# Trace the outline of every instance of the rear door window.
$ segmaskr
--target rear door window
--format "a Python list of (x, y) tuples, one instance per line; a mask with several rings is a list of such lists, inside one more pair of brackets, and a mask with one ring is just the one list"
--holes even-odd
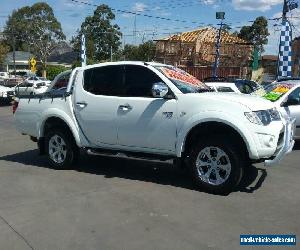
[(122, 96), (124, 91), (123, 86), (123, 73), (124, 65), (112, 65), (110, 66), (105, 66), (88, 69), (84, 71), (84, 89), (89, 92), (95, 95), (118, 96)]

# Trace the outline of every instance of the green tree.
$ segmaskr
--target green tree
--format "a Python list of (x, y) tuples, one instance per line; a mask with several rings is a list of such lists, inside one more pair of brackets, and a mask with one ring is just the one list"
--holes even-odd
[(47, 59), (59, 42), (65, 39), (65, 36), (62, 31), (61, 25), (55, 17), (52, 9), (46, 2), (39, 2), (31, 6), (26, 6), (14, 11), (9, 17), (4, 30), (6, 40), (11, 47), (15, 44), (17, 49), (28, 50), (37, 56), (37, 58), (41, 61), (44, 71), (47, 63)]
[(125, 45), (119, 56), (120, 59), (125, 60), (147, 61), (151, 61), (154, 60), (155, 56), (155, 48), (156, 50), (155, 43), (152, 41), (148, 41), (144, 43), (137, 46), (128, 44)]
[(46, 65), (47, 77), (49, 80), (53, 80), (57, 75), (64, 71), (68, 70), (69, 69), (63, 66), (58, 66), (48, 65), (47, 67)]
[(0, 64), (1, 64), (3, 63), (7, 53), (9, 52), (9, 45), (8, 47), (5, 43), (1, 42), (0, 43)]
[(109, 59), (111, 55), (111, 50), (114, 54), (119, 50), (119, 46), (122, 45), (120, 41), (122, 34), (118, 25), (113, 23), (115, 16), (111, 9), (107, 5), (103, 4), (96, 8), (92, 16), (86, 17), (84, 22), (81, 24), (81, 28), (78, 32), (77, 36), (72, 38), (71, 43), (73, 46), (74, 50), (80, 52), (81, 35), (85, 33), (86, 42), (86, 46), (87, 58), (93, 61), (104, 61)]
[(262, 16), (257, 18), (256, 19), (251, 26), (243, 26), (240, 31), (238, 36), (243, 39), (253, 43), (254, 47), (261, 53), (264, 52), (264, 47), (268, 42), (268, 38), (269, 34), (268, 29), (268, 22), (266, 18)]

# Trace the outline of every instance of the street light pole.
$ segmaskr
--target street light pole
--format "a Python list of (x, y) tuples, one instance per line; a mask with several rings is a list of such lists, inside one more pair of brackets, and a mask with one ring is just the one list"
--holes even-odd
[(282, 16), (282, 20), (286, 20), (286, 15), (288, 12), (289, 11), (288, 2), (287, 0), (284, 0), (283, 9), (282, 14), (283, 12)]
[(216, 45), (216, 49), (215, 60), (213, 68), (213, 77), (217, 77), (217, 71), (219, 66), (220, 56), (221, 38), (221, 34), (223, 26), (223, 21), (225, 18), (225, 13), (223, 12), (217, 12), (216, 14), (216, 18), (219, 19), (221, 19), (220, 27), (218, 31)]

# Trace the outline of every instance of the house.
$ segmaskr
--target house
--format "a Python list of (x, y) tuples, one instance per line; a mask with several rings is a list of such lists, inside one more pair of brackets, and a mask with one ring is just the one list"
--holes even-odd
[[(156, 61), (163, 63), (171, 64), (177, 66), (212, 66), (215, 59), (215, 46), (217, 38), (216, 38), (218, 30), (210, 27), (206, 27), (195, 30), (174, 35), (161, 39), (156, 40)], [(241, 67), (247, 67), (251, 64), (253, 49), (253, 45), (250, 43), (226, 31), (222, 31), (221, 34), (220, 62), (220, 66)]]
[[(29, 52), (23, 51), (15, 51), (15, 63), (16, 71), (17, 73), (22, 72), (28, 72), (30, 69), (29, 61), (33, 56), (34, 55)], [(13, 52), (8, 52), (4, 60), (2, 68), (7, 72), (11, 73), (14, 72), (14, 67)]]
[(262, 82), (269, 83), (274, 81), (275, 80), (276, 80), (277, 71), (278, 63), (278, 55), (263, 55), (262, 57), (261, 55), (260, 62), (261, 66), (263, 69), (263, 75)]
[(299, 77), (300, 75), (300, 37), (297, 37), (293, 39), (292, 44), (292, 58), (293, 66), (292, 71), (293, 71), (292, 75), (295, 77)]

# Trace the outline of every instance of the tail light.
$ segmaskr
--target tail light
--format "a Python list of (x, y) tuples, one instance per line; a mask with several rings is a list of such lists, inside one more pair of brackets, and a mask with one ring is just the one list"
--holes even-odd
[(12, 106), (12, 110), (14, 115), (18, 107), (19, 102), (15, 100), (14, 99)]

